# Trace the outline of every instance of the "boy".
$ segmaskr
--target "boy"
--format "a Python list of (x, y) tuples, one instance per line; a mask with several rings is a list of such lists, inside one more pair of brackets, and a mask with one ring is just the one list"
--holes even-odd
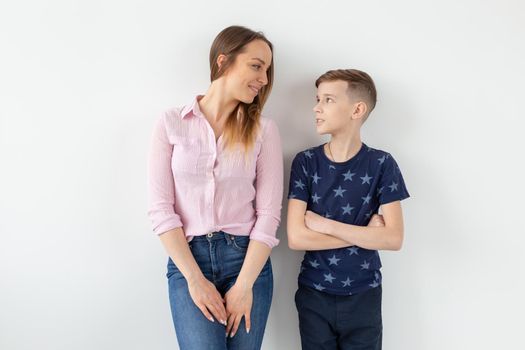
[[(290, 182), (287, 230), (289, 247), (295, 250), (306, 250), (298, 278), (299, 286), (295, 298), (298, 312), (302, 349), (381, 349), (382, 343), (381, 294), (381, 262), (377, 250), (400, 250), (403, 238), (403, 220), (400, 201), (409, 197), (400, 171), (393, 157), (389, 153), (371, 148), (361, 141), (359, 130), (375, 106), (376, 100), (375, 84), (368, 74), (354, 69), (328, 71), (316, 80), (317, 103), (314, 108), (317, 133), (332, 135), (329, 142), (297, 154), (292, 164)], [(381, 207), (382, 216), (376, 215)]]

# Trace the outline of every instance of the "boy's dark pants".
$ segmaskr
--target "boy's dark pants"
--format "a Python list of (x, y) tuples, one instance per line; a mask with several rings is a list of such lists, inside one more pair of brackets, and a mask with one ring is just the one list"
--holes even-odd
[(339, 350), (377, 350), (382, 348), (382, 323), (381, 308), (382, 290), (381, 286), (350, 296), (341, 296), (328, 294), (300, 285), (295, 295), (295, 301), (299, 316), (299, 323), (302, 347), (303, 350), (318, 350), (322, 349)]

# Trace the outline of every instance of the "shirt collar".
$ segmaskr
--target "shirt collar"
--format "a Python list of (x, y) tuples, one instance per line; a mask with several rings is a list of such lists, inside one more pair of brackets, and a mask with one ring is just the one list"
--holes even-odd
[(199, 106), (198, 101), (205, 95), (197, 95), (192, 99), (190, 103), (186, 104), (181, 111), (181, 118), (183, 119), (190, 115), (197, 116), (202, 116), (202, 113)]

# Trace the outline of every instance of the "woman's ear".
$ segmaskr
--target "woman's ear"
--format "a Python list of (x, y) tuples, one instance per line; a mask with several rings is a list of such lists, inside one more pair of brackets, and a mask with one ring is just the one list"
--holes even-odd
[(226, 55), (222, 54), (221, 53), (218, 57), (216, 62), (218, 66), (219, 69), (219, 71), (227, 60), (228, 58)]

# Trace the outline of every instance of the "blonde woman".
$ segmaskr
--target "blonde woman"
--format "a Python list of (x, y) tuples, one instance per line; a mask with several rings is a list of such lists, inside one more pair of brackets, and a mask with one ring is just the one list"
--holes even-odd
[(261, 116), (261, 112), (272, 88), (273, 76), (273, 50), (271, 42), (261, 33), (239, 26), (225, 28), (215, 39), (210, 52), (211, 84), (204, 95), (197, 96), (186, 105), (167, 111), (158, 122), (154, 131), (149, 163), (149, 214), (153, 227), (169, 255), (168, 270), (169, 297), (176, 334), (181, 349), (260, 349), (272, 298), (273, 278), (269, 256), (272, 248), (277, 245), (276, 231), (280, 221), (283, 184), (283, 166), (281, 144), (278, 130), (274, 122)]

